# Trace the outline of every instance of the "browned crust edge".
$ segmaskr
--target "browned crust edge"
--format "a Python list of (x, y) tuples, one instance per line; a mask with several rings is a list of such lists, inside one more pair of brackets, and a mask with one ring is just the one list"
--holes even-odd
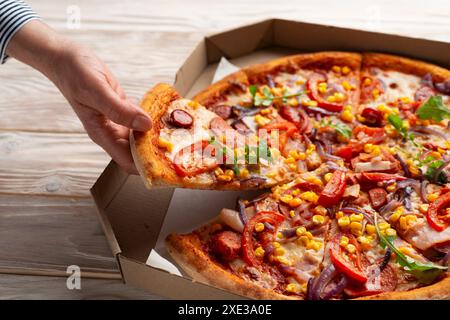
[(257, 285), (251, 282), (245, 280), (222, 268), (207, 255), (202, 249), (201, 241), (197, 235), (193, 234), (180, 235), (176, 234), (171, 234), (166, 239), (166, 246), (170, 254), (179, 266), (191, 277), (195, 280), (209, 285), (227, 290), (240, 295), (256, 299), (273, 299), (278, 300), (283, 299), (295, 299), (295, 298), (283, 295)]
[(363, 72), (372, 67), (377, 67), (386, 70), (392, 70), (402, 72), (409, 74), (416, 75), (421, 77), (428, 73), (432, 74), (433, 81), (438, 82), (444, 81), (450, 78), (450, 70), (425, 62), (408, 58), (392, 55), (380, 53), (374, 53), (371, 52), (362, 54), (362, 67)]
[(168, 84), (157, 84), (152, 89), (147, 92), (141, 102), (141, 107), (150, 117), (152, 121), (152, 128), (146, 132), (141, 132), (135, 131), (130, 134), (130, 144), (131, 150), (137, 169), (144, 181), (145, 185), (149, 188), (158, 185), (180, 185), (181, 180), (171, 166), (171, 164), (166, 158), (162, 150), (158, 148), (158, 139), (161, 126), (161, 118), (164, 114), (172, 101), (180, 98), (177, 92)]
[[(166, 239), (166, 246), (170, 254), (179, 266), (190, 276), (195, 280), (201, 282), (248, 297), (256, 299), (279, 299), (298, 300), (299, 298), (276, 293), (245, 280), (222, 268), (203, 251), (201, 241), (195, 233), (182, 235), (176, 234), (169, 235)], [(402, 291), (388, 292), (370, 296), (357, 298), (356, 300), (445, 300), (450, 299), (450, 276), (446, 276), (445, 278), (435, 284), (407, 291)]]

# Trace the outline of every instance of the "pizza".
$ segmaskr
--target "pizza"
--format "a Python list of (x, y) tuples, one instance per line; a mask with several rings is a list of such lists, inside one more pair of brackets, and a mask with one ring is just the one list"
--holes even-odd
[[(132, 148), (139, 171), (149, 186), (156, 184), (209, 189), (264, 189), (257, 198), (238, 200), (235, 208), (223, 208), (216, 218), (188, 234), (172, 234), (166, 239), (167, 248), (174, 259), (192, 278), (248, 297), (260, 299), (450, 299), (450, 280), (448, 269), (450, 254), (450, 187), (448, 179), (450, 119), (450, 71), (428, 63), (391, 55), (374, 53), (320, 52), (290, 56), (242, 69), (205, 89), (191, 100), (183, 99), (169, 85), (159, 85), (148, 93), (141, 104), (155, 122), (151, 132), (134, 134)], [(204, 161), (195, 161), (195, 154), (203, 153)], [(173, 132), (184, 129), (181, 139)], [(252, 151), (257, 161), (248, 161)], [(192, 151), (181, 158), (180, 151)], [(265, 157), (259, 157), (261, 149), (265, 150)], [(197, 137), (188, 141), (189, 134)]]

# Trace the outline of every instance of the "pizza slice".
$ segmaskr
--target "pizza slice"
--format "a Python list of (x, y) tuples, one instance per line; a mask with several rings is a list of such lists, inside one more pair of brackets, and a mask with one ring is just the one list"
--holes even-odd
[(271, 127), (265, 127), (251, 134), (244, 135), (233, 128), (218, 114), (205, 108), (197, 102), (181, 98), (170, 85), (160, 84), (149, 90), (141, 105), (152, 118), (153, 126), (149, 132), (133, 132), (131, 139), (132, 153), (137, 167), (147, 186), (164, 185), (205, 189), (255, 189), (268, 187), (291, 180), (302, 170), (300, 164), (307, 156), (298, 151), (285, 153), (283, 151), (287, 135), (294, 135), (299, 131), (294, 124), (284, 120), (274, 120)]

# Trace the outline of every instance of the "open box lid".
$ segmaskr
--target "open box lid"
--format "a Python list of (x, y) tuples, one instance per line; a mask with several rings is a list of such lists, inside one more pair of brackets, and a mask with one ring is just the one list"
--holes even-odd
[[(279, 51), (278, 55), (292, 53), (336, 50), (345, 51), (381, 51), (424, 60), (450, 68), (450, 43), (404, 37), (400, 36), (277, 19), (272, 19), (205, 37), (197, 46), (176, 74), (174, 86), (182, 96), (190, 97), (194, 94), (210, 84), (217, 63), (221, 57), (237, 61), (240, 67), (270, 59), (276, 56), (268, 54)], [(147, 190), (140, 177), (127, 175), (112, 161), (101, 175), (91, 190), (108, 243), (117, 259), (125, 282), (167, 297), (183, 299), (210, 299), (243, 298), (237, 295), (172, 274), (145, 264), (150, 251), (155, 248), (168, 209), (175, 190), (161, 188)]]

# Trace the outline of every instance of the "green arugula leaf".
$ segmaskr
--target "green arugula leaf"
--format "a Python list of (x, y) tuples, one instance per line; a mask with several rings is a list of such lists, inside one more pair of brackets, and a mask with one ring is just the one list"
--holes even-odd
[(404, 122), (400, 117), (399, 115), (395, 114), (390, 114), (388, 117), (388, 121), (405, 140), (410, 140), (415, 146), (420, 147), (420, 145), (416, 142), (414, 140), (415, 137), (414, 134), (409, 132), (407, 127), (405, 126)]
[(299, 96), (304, 93), (302, 92), (304, 91), (300, 92), (294, 94), (278, 96), (274, 96), (271, 91), (268, 87), (264, 87), (261, 95), (258, 95), (258, 89), (255, 85), (251, 85), (250, 87), (249, 85), (249, 91), (252, 97), (253, 103), (254, 106), (257, 107), (261, 106), (268, 107), (272, 104), (274, 100), (278, 99), (282, 99), (285, 102), (290, 98)]
[(211, 136), (208, 142), (210, 143), (208, 144), (214, 144), (216, 140), (216, 137), (215, 136)]
[(438, 276), (444, 271), (448, 269), (447, 267), (436, 265), (431, 263), (427, 264), (418, 262), (414, 260), (397, 249), (393, 243), (395, 237), (391, 236), (384, 236), (381, 232), (379, 228), (377, 220), (378, 214), (374, 213), (374, 219), (376, 232), (380, 240), (380, 245), (384, 248), (388, 247), (395, 254), (397, 259), (397, 263), (402, 266), (405, 271), (412, 274), (417, 278), (420, 283), (426, 284), (430, 283)]
[(417, 114), (420, 119), (431, 119), (439, 122), (439, 121), (450, 118), (450, 110), (444, 105), (443, 101), (442, 96), (436, 95), (438, 96), (432, 96), (417, 109)]
[(332, 120), (330, 120), (327, 122), (326, 123), (323, 119), (321, 122), (322, 127), (323, 126), (328, 126), (335, 129), (338, 133), (347, 138), (350, 138), (352, 133), (352, 130), (347, 125), (340, 121), (338, 121), (336, 120), (333, 124)]
[[(437, 169), (443, 164), (444, 164), (444, 161), (439, 159), (440, 160), (436, 160), (430, 163), (427, 170), (425, 174), (425, 176), (429, 181), (433, 180), (435, 174)], [(445, 173), (443, 172), (441, 172), (438, 177), (437, 182), (443, 184), (447, 183), (447, 177)], [(434, 157), (433, 160), (435, 159)]]
[(257, 87), (254, 85), (250, 85), (249, 87), (249, 91), (252, 97), (255, 98), (257, 91)]

